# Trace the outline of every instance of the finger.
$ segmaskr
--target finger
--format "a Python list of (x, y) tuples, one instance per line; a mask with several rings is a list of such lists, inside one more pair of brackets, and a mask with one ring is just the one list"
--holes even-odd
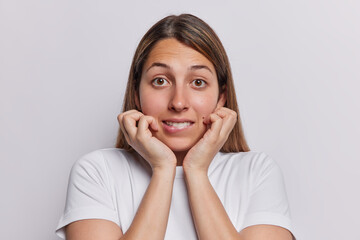
[(123, 112), (118, 115), (118, 120), (121, 120), (119, 119), (125, 115), (130, 114), (137, 112), (140, 112), (134, 109), (131, 110), (130, 110)]
[(237, 119), (237, 113), (234, 111), (230, 109), (226, 108), (225, 109), (224, 107), (220, 109), (215, 112), (214, 113), (218, 115), (224, 119), (229, 120), (227, 119), (234, 121), (238, 120)]
[(221, 131), (221, 136), (228, 136), (232, 130), (237, 120), (237, 113), (234, 111), (227, 108), (221, 108), (215, 113), (223, 119), (223, 125)]
[(124, 135), (127, 142), (129, 143), (129, 138), (128, 134), (125, 129), (124, 126), (123, 122), (122, 120), (124, 116), (127, 113), (122, 113), (120, 114), (119, 114), (117, 118), (119, 123), (120, 129), (123, 134)]
[(126, 116), (130, 114), (133, 114), (139, 111), (135, 110), (130, 110), (125, 112), (124, 112), (120, 114), (119, 114), (117, 118), (120, 126), (122, 130), (126, 129), (124, 128), (124, 124), (123, 120), (124, 116)]
[(222, 108), (226, 108), (224, 107), (219, 106), (215, 108), (214, 112), (215, 112)]
[(138, 111), (133, 109), (122, 113), (118, 115), (118, 120), (120, 127), (120, 129), (124, 136), (126, 141), (129, 145), (133, 146), (133, 142), (130, 137), (128, 132), (125, 127), (123, 119), (125, 115), (126, 116), (127, 116), (131, 114), (137, 113)]
[(157, 131), (159, 130), (158, 120), (157, 122), (156, 119), (150, 116), (149, 115), (151, 122), (150, 120), (149, 124), (152, 130)]
[(124, 129), (123, 126), (123, 117), (126, 115), (131, 114), (139, 111), (135, 110), (130, 110), (125, 112), (124, 112), (118, 115), (118, 117), (117, 117), (120, 127), (122, 127), (122, 129)]
[(120, 128), (121, 131), (124, 136), (127, 143), (130, 144), (130, 142), (128, 134), (125, 129), (122, 122), (122, 117), (124, 117), (120, 115), (122, 114), (118, 115), (118, 119)]
[[(158, 128), (158, 124), (154, 117), (150, 116), (147, 116), (145, 115), (140, 118), (138, 126), (138, 127), (140, 131), (140, 127), (143, 132), (144, 131), (150, 127), (153, 131), (158, 131), (159, 127)], [(146, 121), (146, 123), (144, 122), (142, 121)]]
[(138, 129), (137, 136), (142, 137), (145, 135), (143, 134), (149, 133), (151, 134), (149, 127), (156, 131), (158, 130), (157, 124), (155, 119), (154, 118), (150, 116), (145, 116), (145, 115), (141, 117), (138, 124)]
[(213, 113), (219, 113), (223, 115), (225, 114), (227, 117), (227, 115), (231, 116), (235, 116), (237, 115), (236, 112), (228, 108), (224, 107), (220, 107), (220, 108), (215, 109)]
[(212, 137), (217, 138), (219, 136), (223, 123), (223, 121), (221, 117), (216, 114), (213, 113), (209, 115), (209, 119), (211, 126), (209, 130), (208, 131), (211, 136), (212, 134)]
[(137, 127), (136, 124), (139, 119), (144, 115), (140, 112), (136, 111), (137, 112), (132, 112), (125, 114), (122, 118), (122, 124), (123, 128), (126, 132), (130, 138), (130, 139), (134, 139), (136, 135), (137, 131)]
[(210, 115), (214, 113), (212, 113), (208, 115), (209, 116), (204, 117), (203, 122), (204, 124), (209, 125), (212, 123), (210, 117), (212, 116)]
[[(237, 113), (232, 110), (228, 108), (223, 107), (219, 107), (215, 109), (212, 113), (214, 113), (218, 115), (222, 118), (224, 118), (229, 115), (232, 115), (231, 111), (232, 112), (236, 114)], [(210, 123), (210, 119), (209, 116), (211, 115), (208, 116), (204, 118), (204, 122), (205, 124), (209, 124)]]

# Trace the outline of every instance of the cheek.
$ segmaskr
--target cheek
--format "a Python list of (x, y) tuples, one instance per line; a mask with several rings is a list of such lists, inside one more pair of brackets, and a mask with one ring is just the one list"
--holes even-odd
[(215, 109), (217, 104), (217, 98), (214, 96), (201, 96), (203, 97), (194, 98), (191, 105), (196, 111), (200, 115), (205, 117), (212, 113)]
[(160, 99), (164, 99), (158, 93), (154, 93), (150, 91), (145, 91), (142, 93), (140, 93), (140, 104), (142, 112), (146, 115), (152, 116), (155, 117), (159, 115), (160, 113), (164, 111), (164, 107), (167, 107), (166, 101)]

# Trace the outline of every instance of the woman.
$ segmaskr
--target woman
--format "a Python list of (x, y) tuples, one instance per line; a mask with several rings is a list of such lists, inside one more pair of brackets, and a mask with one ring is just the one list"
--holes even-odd
[(288, 205), (281, 172), (277, 165), (264, 153), (249, 152), (241, 126), (230, 67), (224, 48), (213, 30), (205, 22), (192, 15), (185, 14), (178, 16), (169, 16), (156, 23), (145, 35), (140, 42), (135, 54), (130, 71), (123, 111), (118, 117), (120, 128), (116, 148), (99, 150), (86, 155), (77, 162), (72, 169), (70, 178), (65, 212), (60, 221), (57, 232), (61, 236), (71, 240), (112, 239), (241, 239), (255, 240), (266, 239), (286, 240), (292, 239)]

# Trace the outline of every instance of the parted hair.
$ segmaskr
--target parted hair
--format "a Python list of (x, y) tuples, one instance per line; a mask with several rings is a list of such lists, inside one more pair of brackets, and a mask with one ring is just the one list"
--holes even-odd
[[(134, 109), (139, 110), (136, 105), (136, 98), (139, 99), (139, 87), (143, 68), (148, 56), (155, 44), (164, 39), (173, 38), (197, 51), (206, 57), (213, 64), (216, 71), (219, 88), (219, 94), (225, 91), (226, 97), (226, 102), (224, 106), (236, 112), (238, 119), (227, 140), (220, 151), (223, 152), (245, 152), (250, 151), (244, 135), (239, 112), (230, 65), (226, 52), (220, 40), (214, 31), (209, 25), (199, 18), (190, 14), (182, 14), (177, 16), (173, 15), (168, 16), (160, 20), (148, 30), (139, 43), (134, 55), (130, 69), (126, 90), (123, 103), (123, 112)], [(132, 147), (128, 144), (120, 128), (119, 128), (116, 147), (124, 149), (129, 151), (133, 151)]]

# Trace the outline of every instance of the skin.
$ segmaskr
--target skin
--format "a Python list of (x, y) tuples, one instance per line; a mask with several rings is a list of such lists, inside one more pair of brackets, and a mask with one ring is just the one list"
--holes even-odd
[[(153, 49), (144, 65), (137, 104), (141, 111), (131, 110), (123, 113), (118, 116), (119, 123), (127, 141), (150, 165), (153, 171), (150, 183), (129, 229), (124, 234), (116, 224), (110, 221), (97, 219), (77, 221), (68, 225), (66, 229), (67, 239), (73, 240), (112, 239), (163, 239), (165, 235), (171, 202), (173, 184), (177, 165), (183, 167), (190, 205), (198, 238), (207, 240), (216, 239), (269, 240), (289, 240), (293, 237), (287, 229), (270, 225), (257, 225), (248, 227), (239, 232), (235, 229), (211, 184), (207, 175), (208, 168), (214, 156), (221, 148), (227, 139), (236, 122), (237, 117), (235, 112), (223, 107), (226, 99), (224, 94), (219, 94), (217, 79), (214, 67), (211, 62), (198, 52), (173, 39), (159, 41)], [(181, 131), (169, 132), (164, 124), (164, 120), (185, 119), (192, 122), (191, 126)]]
[[(208, 59), (198, 52), (184, 45), (173, 39), (167, 39), (157, 44), (149, 55), (148, 59), (145, 63), (139, 88), (140, 99), (137, 103), (142, 111), (143, 114), (149, 116), (148, 121), (151, 122), (152, 137), (156, 138), (166, 145), (176, 155), (177, 161), (177, 165), (181, 166), (187, 151), (195, 145), (204, 135), (211, 122), (210, 119), (215, 120), (218, 112), (214, 113), (215, 110), (219, 110), (225, 103), (225, 94), (219, 95), (219, 88), (215, 69), (212, 63)], [(193, 123), (190, 127), (175, 133), (170, 133), (165, 130), (163, 121), (171, 119), (185, 119), (189, 120)], [(229, 125), (227, 130), (231, 130), (235, 122), (233, 120)]]

